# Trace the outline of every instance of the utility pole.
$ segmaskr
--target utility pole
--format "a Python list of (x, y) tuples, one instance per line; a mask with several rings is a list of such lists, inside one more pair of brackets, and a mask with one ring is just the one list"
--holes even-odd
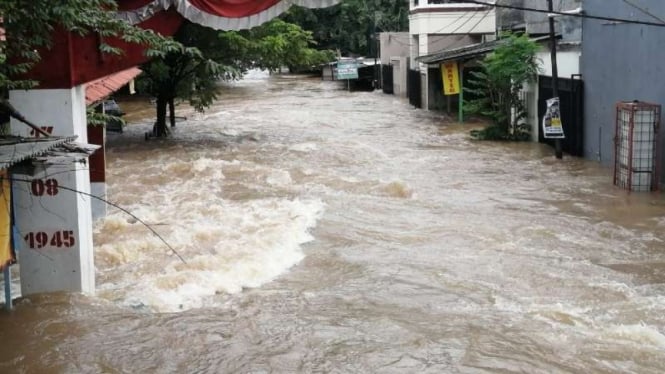
[[(553, 98), (558, 98), (558, 77), (557, 54), (557, 45), (555, 29), (555, 22), (554, 18), (551, 13), (548, 14), (549, 22), (549, 30), (550, 42), (551, 54), (552, 76), (552, 94)], [(562, 146), (561, 139), (557, 138), (555, 141), (555, 155), (557, 159), (562, 159), (563, 156), (562, 151)], [(551, 12), (554, 10), (553, 5), (553, 0), (548, 0), (548, 11)]]

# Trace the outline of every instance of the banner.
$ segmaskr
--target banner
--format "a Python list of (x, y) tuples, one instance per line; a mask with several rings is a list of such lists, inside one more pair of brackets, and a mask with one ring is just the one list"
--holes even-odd
[(4, 269), (4, 267), (14, 262), (14, 255), (11, 243), (11, 184), (8, 175), (7, 170), (2, 170), (0, 173), (0, 269)]
[(457, 62), (448, 62), (441, 65), (442, 76), (444, 89), (444, 95), (455, 95), (460, 93), (460, 85), (458, 65)]
[(553, 139), (561, 139), (565, 138), (560, 115), (560, 110), (559, 97), (555, 98), (551, 98), (546, 101), (547, 105), (547, 109), (542, 121), (543, 132), (544, 138)]

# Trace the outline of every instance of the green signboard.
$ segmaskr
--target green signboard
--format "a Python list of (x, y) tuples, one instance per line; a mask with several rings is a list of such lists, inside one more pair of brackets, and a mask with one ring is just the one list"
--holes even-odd
[(357, 62), (353, 61), (338, 61), (337, 66), (337, 80), (352, 79), (358, 79), (358, 66)]

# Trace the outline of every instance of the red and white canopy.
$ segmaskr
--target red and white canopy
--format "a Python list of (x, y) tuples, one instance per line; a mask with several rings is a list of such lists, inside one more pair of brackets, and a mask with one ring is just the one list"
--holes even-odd
[[(181, 25), (184, 19), (220, 30), (234, 30), (252, 28), (272, 19), (294, 5), (312, 8), (332, 6), (341, 0), (118, 0), (118, 16), (142, 28), (151, 30), (162, 35), (173, 35)], [(42, 60), (28, 74), (29, 78), (40, 82), (40, 88), (70, 88), (138, 65), (148, 60), (144, 53), (145, 46), (133, 43), (125, 42), (117, 38), (107, 38), (106, 42), (123, 50), (124, 54), (120, 56), (104, 55), (98, 52), (100, 39), (97, 35), (90, 34), (82, 36), (59, 29), (55, 29), (53, 37), (53, 48), (41, 52)]]
[(278, 16), (294, 5), (311, 8), (318, 8), (331, 6), (337, 4), (341, 0), (125, 0), (119, 2), (119, 16), (133, 24), (138, 24), (167, 9), (173, 8), (182, 16), (192, 22), (220, 30), (237, 30), (251, 28), (262, 24)]

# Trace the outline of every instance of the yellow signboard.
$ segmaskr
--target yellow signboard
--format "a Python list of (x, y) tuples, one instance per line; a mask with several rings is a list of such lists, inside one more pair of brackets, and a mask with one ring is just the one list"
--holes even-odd
[(6, 169), (5, 170), (0, 171), (0, 269), (3, 269), (6, 265), (12, 263), (14, 258), (11, 246), (11, 206), (11, 186)]
[(458, 65), (457, 62), (446, 62), (448, 63), (441, 64), (442, 78), (443, 79), (444, 93), (446, 95), (455, 95), (460, 93), (460, 85)]

